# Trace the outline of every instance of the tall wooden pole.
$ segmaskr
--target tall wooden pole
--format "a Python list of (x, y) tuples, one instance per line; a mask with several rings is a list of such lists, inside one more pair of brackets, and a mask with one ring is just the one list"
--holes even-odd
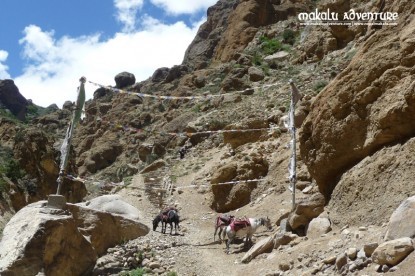
[(81, 77), (80, 81), (80, 85), (78, 89), (78, 94), (75, 108), (73, 111), (72, 118), (67, 130), (66, 135), (61, 147), (61, 158), (59, 175), (57, 181), (58, 185), (56, 194), (60, 196), (63, 179), (66, 173), (66, 169), (69, 158), (71, 143), (72, 138), (74, 129), (80, 119), (82, 114), (85, 101), (85, 88), (84, 86), (86, 81), (85, 77)]
[(296, 175), (296, 139), (295, 116), (295, 106), (298, 101), (301, 100), (302, 96), (299, 92), (292, 80), (290, 78), (289, 83), (291, 87), (291, 98), (289, 116), (289, 123), (288, 127), (291, 134), (291, 139), (290, 143), (291, 149), (291, 157), (289, 165), (289, 171), (290, 189), (292, 193), (292, 211), (294, 211), (296, 206), (295, 202), (296, 180), (297, 182)]

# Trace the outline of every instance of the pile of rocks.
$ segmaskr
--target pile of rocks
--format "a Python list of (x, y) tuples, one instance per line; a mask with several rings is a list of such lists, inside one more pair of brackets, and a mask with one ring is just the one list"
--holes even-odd
[(93, 275), (117, 275), (123, 271), (127, 272), (141, 267), (145, 273), (150, 273), (158, 275), (165, 275), (169, 273), (173, 273), (176, 262), (176, 257), (181, 255), (181, 251), (186, 250), (178, 245), (184, 244), (184, 236), (178, 235), (162, 235), (153, 232), (153, 233), (139, 239), (132, 240), (122, 245), (118, 245), (107, 250), (107, 253), (98, 259), (93, 271)]

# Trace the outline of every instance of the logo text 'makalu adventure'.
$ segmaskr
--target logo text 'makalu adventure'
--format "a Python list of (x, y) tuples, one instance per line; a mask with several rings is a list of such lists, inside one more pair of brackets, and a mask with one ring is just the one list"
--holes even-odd
[[(298, 14), (298, 18), (302, 24), (318, 23), (319, 22), (323, 24), (327, 23), (334, 24), (344, 25), (344, 23), (361, 23), (372, 24), (393, 25), (397, 25), (398, 13), (394, 12), (357, 12), (351, 8), (348, 12), (343, 12), (343, 17), (339, 19), (339, 13), (335, 12), (330, 12), (330, 8), (325, 11), (319, 11), (317, 8), (315, 11), (308, 13), (304, 12)], [(326, 23), (322, 23), (323, 20)]]

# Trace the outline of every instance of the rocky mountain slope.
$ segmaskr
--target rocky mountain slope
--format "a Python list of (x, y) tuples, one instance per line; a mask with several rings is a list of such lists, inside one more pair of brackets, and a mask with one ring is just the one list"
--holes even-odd
[[(251, 275), (331, 275), (337, 273), (348, 275), (371, 275), (393, 268), (395, 275), (404, 275), (413, 269), (414, 252), (400, 264), (379, 263), (372, 253), (393, 224), (388, 224), (391, 215), (403, 201), (414, 195), (415, 39), (415, 5), (410, 1), (372, 1), (336, 0), (306, 1), (272, 0), (220, 0), (208, 10), (208, 17), (187, 50), (182, 64), (169, 68), (158, 68), (148, 80), (136, 83), (133, 74), (124, 72), (115, 77), (115, 87), (147, 95), (146, 97), (116, 92), (109, 87), (97, 87), (93, 99), (86, 103), (86, 116), (75, 132), (69, 175), (65, 182), (64, 194), (70, 202), (78, 202), (106, 193), (118, 193), (143, 213), (143, 221), (148, 225), (164, 204), (177, 204), (182, 216), (183, 236), (175, 236), (171, 244), (158, 231), (130, 242), (121, 249), (112, 249), (97, 262), (95, 273), (135, 269), (141, 262), (127, 262), (128, 248), (145, 252), (157, 247), (157, 255), (147, 253), (147, 267), (160, 274), (176, 271), (180, 275), (211, 275), (227, 269), (230, 276), (247, 271)], [(17, 211), (27, 204), (45, 198), (56, 190), (55, 183), (58, 174), (59, 150), (73, 106), (69, 101), (60, 110), (52, 106), (44, 110), (24, 100), (5, 101), (4, 87), (11, 82), (3, 80), (0, 86), (0, 103), (7, 109), (0, 119), (0, 167), (3, 179), (0, 183), (0, 212), (3, 224)], [(273, 245), (248, 264), (240, 264), (248, 250), (236, 250), (228, 256), (223, 251), (224, 245), (212, 243), (213, 221), (217, 213), (231, 212), (241, 216), (269, 216), (275, 226), (273, 232), (262, 232), (255, 237), (258, 244), (263, 236), (270, 237)], [(395, 12), (399, 14), (398, 26), (304, 26), (299, 24), (297, 13), (313, 11), (317, 8), (340, 13), (353, 9), (358, 12)], [(289, 78), (293, 80), (305, 97), (297, 104), (295, 124), (299, 128), (297, 174), (297, 207), (292, 211), (288, 177), (290, 135), (284, 124), (289, 106), (290, 93)], [(176, 98), (161, 99), (156, 96), (199, 97), (194, 99)], [(186, 148), (185, 157), (180, 160), (178, 150)], [(165, 193), (165, 187), (173, 186), (172, 193)], [(415, 226), (408, 221), (411, 230), (413, 239)], [(237, 185), (219, 184), (234, 181)]]

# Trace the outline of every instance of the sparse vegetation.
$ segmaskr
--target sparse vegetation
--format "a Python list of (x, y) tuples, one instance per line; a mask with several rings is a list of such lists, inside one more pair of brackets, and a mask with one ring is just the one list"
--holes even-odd
[(262, 50), (265, 55), (270, 55), (280, 50), (282, 50), (283, 46), (281, 42), (274, 38), (269, 38), (265, 36), (261, 36), (260, 38), (261, 46), (260, 46)]
[(282, 36), (283, 38), (283, 42), (288, 44), (293, 45), (295, 43), (296, 39), (296, 33), (291, 29), (285, 29), (283, 32)]
[(326, 80), (319, 80), (315, 82), (313, 86), (313, 90), (318, 93), (326, 87), (328, 83)]
[(142, 268), (136, 268), (136, 269), (129, 271), (120, 273), (121, 276), (140, 276), (145, 275), (145, 270)]

